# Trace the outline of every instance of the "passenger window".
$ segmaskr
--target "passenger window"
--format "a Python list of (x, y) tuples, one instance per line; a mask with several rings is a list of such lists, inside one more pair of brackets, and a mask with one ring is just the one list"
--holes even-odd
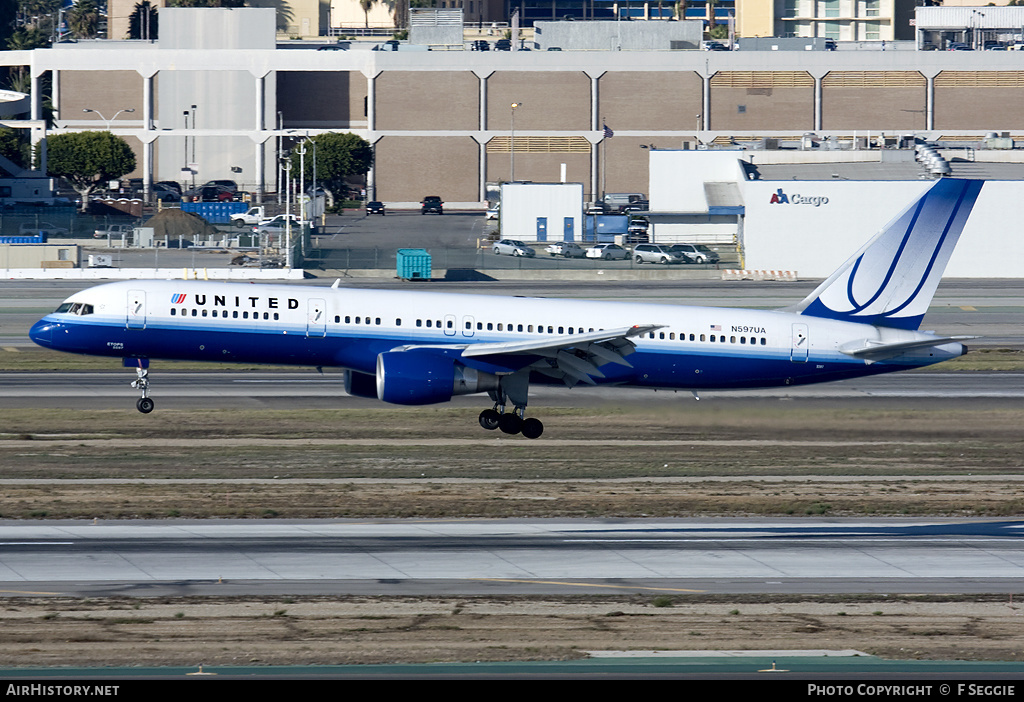
[(399, 318), (396, 318), (395, 325), (396, 326), (401, 326), (402, 322), (403, 321)]
[(176, 315), (176, 308), (171, 308), (170, 312), (172, 317)]
[(432, 320), (428, 320), (430, 319), (426, 320), (426, 325), (428, 328), (432, 328)]
[(710, 335), (710, 342), (715, 342), (716, 340), (716, 335)]

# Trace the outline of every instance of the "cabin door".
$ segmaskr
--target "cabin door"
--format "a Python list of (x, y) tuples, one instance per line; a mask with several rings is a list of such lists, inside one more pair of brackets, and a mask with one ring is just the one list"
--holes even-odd
[(326, 336), (326, 317), (325, 304), (324, 299), (314, 298), (308, 300), (307, 307), (307, 337), (312, 338), (322, 338)]
[(145, 329), (146, 325), (146, 292), (142, 290), (128, 290), (126, 327), (129, 329)]
[(797, 363), (804, 363), (808, 361), (809, 353), (808, 326), (805, 324), (792, 324), (791, 361)]

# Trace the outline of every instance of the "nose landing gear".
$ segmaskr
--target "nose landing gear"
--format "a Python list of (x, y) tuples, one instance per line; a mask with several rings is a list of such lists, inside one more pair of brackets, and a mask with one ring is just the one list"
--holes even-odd
[(155, 407), (155, 403), (149, 396), (148, 362), (146, 364), (143, 360), (139, 360), (136, 368), (137, 378), (131, 383), (131, 387), (141, 391), (141, 397), (137, 400), (136, 407), (140, 413), (147, 414), (153, 411)]

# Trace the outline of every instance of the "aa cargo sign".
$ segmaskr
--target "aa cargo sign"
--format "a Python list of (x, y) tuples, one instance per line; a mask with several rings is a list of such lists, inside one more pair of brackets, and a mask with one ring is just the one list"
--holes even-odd
[(825, 196), (810, 196), (799, 194), (786, 194), (780, 187), (775, 193), (771, 195), (770, 204), (788, 204), (821, 206), (829, 204), (829, 198)]

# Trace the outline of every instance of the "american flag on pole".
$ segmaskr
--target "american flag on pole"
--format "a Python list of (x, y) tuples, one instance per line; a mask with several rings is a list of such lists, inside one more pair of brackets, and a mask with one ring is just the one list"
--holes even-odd
[(606, 125), (608, 124), (603, 124), (603, 138), (610, 138), (614, 136), (613, 130)]

